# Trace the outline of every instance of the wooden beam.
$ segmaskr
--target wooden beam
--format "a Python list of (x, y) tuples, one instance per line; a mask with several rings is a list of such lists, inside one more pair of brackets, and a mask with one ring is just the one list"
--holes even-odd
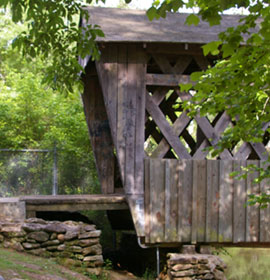
[(111, 131), (109, 125), (108, 117), (104, 103), (102, 91), (99, 82), (96, 71), (95, 64), (93, 63), (88, 66), (86, 74), (83, 80), (84, 84), (84, 93), (82, 94), (82, 98), (84, 106), (84, 110), (90, 136), (91, 143), (93, 150), (100, 183), (101, 184), (102, 192), (105, 194), (114, 192), (114, 161), (115, 161), (113, 149), (113, 143), (111, 135)]
[(24, 201), (26, 205), (27, 212), (32, 211), (70, 211), (70, 212), (86, 210), (115, 210), (128, 209), (128, 205), (126, 201), (125, 195), (59, 195), (55, 196), (26, 196), (20, 197), (20, 201)]
[(189, 83), (191, 83), (190, 76), (188, 75), (184, 75), (166, 74), (146, 74), (146, 85), (150, 85), (165, 86), (175, 87), (179, 86), (180, 83), (184, 84)]

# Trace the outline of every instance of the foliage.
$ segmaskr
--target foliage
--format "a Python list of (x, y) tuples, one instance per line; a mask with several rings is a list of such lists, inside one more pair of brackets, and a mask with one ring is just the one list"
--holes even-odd
[[(208, 21), (210, 25), (215, 25), (220, 23), (222, 13), (232, 8), (242, 8), (246, 9), (246, 14), (241, 17), (237, 26), (228, 28), (225, 32), (219, 33), (219, 40), (203, 46), (204, 55), (216, 55), (215, 65), (205, 71), (195, 73), (190, 77), (197, 84), (180, 85), (183, 91), (195, 90), (196, 94), (193, 99), (185, 104), (185, 108), (190, 111), (191, 116), (199, 112), (203, 115), (211, 114), (215, 115), (219, 112), (226, 111), (234, 125), (225, 131), (217, 146), (212, 147), (214, 157), (226, 148), (232, 149), (237, 142), (264, 142), (265, 131), (270, 132), (268, 125), (270, 118), (270, 108), (269, 104), (270, 94), (270, 43), (270, 10), (269, 1), (263, 0), (258, 1), (240, 0), (227, 1), (207, 0), (194, 0), (184, 1), (178, 0), (160, 1), (156, 0), (147, 12), (150, 19), (166, 16), (166, 11), (176, 12), (183, 7), (197, 9), (198, 13), (189, 15), (187, 19), (187, 24), (198, 24), (200, 19)], [(270, 177), (269, 168), (263, 168), (255, 169), (251, 167), (245, 172), (259, 171), (259, 176), (256, 180), (256, 184)], [(260, 196), (251, 196), (249, 203), (259, 202), (265, 206), (269, 199), (269, 195), (265, 193)], [(269, 158), (269, 154), (264, 156)]]
[[(22, 25), (17, 25), (12, 22), (8, 15), (2, 12), (0, 16), (0, 84), (0, 138), (1, 148), (18, 149), (27, 148), (52, 150), (55, 144), (58, 150), (59, 178), (59, 185), (60, 193), (85, 193), (96, 192), (98, 187), (97, 178), (84, 115), (80, 97), (77, 93), (66, 97), (47, 86), (41, 84), (47, 64), (38, 58), (32, 59), (31, 63), (19, 55), (17, 51), (11, 48), (9, 40), (26, 27)], [(36, 178), (43, 161), (43, 173), (48, 176), (41, 178), (43, 184), (45, 179), (51, 181), (52, 155), (46, 159), (25, 154), (19, 157), (14, 153), (8, 155), (1, 153), (2, 163), (0, 167), (1, 181), (5, 181), (8, 175), (15, 171), (17, 177), (24, 166), (28, 168), (29, 174), (27, 183), (22, 177), (20, 184), (28, 194), (27, 186), (34, 182), (38, 182)], [(29, 162), (35, 158), (39, 161), (34, 161), (30, 168)], [(12, 163), (17, 168), (13, 168)], [(85, 186), (84, 190), (81, 186)]]
[(244, 248), (227, 248), (226, 250), (230, 253), (228, 254), (219, 256), (224, 260), (228, 267), (225, 273), (227, 279), (234, 280), (244, 280), (242, 279), (249, 280), (258, 279), (265, 280), (269, 279), (270, 275), (268, 267), (270, 259), (270, 253), (269, 249)]
[(50, 61), (45, 69), (45, 75), (42, 81), (63, 92), (71, 92), (80, 86), (80, 78), (79, 73), (83, 70), (77, 60), (78, 56), (83, 58), (87, 55), (91, 55), (93, 59), (98, 58), (99, 54), (95, 41), (96, 36), (105, 36), (98, 26), (89, 24), (87, 27), (78, 26), (79, 22), (79, 15), (88, 19), (88, 13), (82, 8), (91, 2), (91, 0), (82, 1), (78, 0), (71, 1), (69, 0), (56, 1), (36, 0), (27, 1), (23, 0), (4, 0), (0, 2), (0, 8), (9, 9), (14, 23), (24, 23), (28, 27), (20, 33), (19, 33), (12, 43), (13, 47), (18, 48), (29, 61), (38, 56), (44, 61)]

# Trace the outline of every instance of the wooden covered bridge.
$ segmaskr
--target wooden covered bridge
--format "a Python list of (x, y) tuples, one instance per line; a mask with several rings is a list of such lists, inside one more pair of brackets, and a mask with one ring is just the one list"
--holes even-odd
[[(65, 204), (74, 204), (74, 198), (78, 203), (74, 209), (80, 210), (92, 203), (94, 209), (126, 209), (128, 204), (137, 234), (141, 242), (147, 245), (162, 245), (169, 246), (184, 243), (213, 244), (251, 246), (270, 246), (270, 209), (260, 209), (256, 206), (245, 207), (248, 193), (267, 189), (267, 182), (263, 182), (259, 185), (252, 184), (255, 173), (248, 175), (247, 179), (240, 181), (230, 177), (231, 171), (241, 171), (240, 167), (251, 163), (260, 166), (267, 157), (269, 136), (266, 132), (263, 143), (238, 143), (230, 150), (226, 149), (215, 158), (211, 158), (205, 148), (216, 144), (222, 132), (234, 124), (224, 111), (215, 116), (195, 116), (192, 120), (182, 108), (182, 103), (190, 98), (190, 93), (180, 92), (179, 83), (189, 82), (190, 73), (204, 69), (214, 63), (214, 57), (204, 57), (201, 46), (218, 38), (218, 33), (238, 23), (239, 16), (224, 16), (220, 26), (210, 28), (207, 23), (202, 22), (197, 26), (185, 26), (186, 14), (168, 14), (167, 18), (150, 22), (143, 11), (100, 8), (89, 7), (90, 22), (81, 21), (83, 26), (89, 23), (100, 25), (106, 36), (97, 40), (101, 54), (100, 60), (93, 62), (89, 56), (80, 61), (86, 72), (83, 78), (85, 88), (82, 98), (103, 196), (75, 197)], [(24, 197), (29, 211), (52, 209), (52, 204), (58, 205), (62, 203), (60, 197), (42, 203)]]
[(181, 103), (191, 97), (190, 93), (180, 92), (179, 83), (189, 82), (190, 73), (204, 69), (214, 63), (214, 57), (203, 57), (201, 45), (218, 39), (218, 33), (238, 23), (239, 16), (224, 16), (220, 26), (210, 28), (207, 23), (202, 22), (197, 26), (185, 26), (186, 14), (168, 14), (167, 18), (150, 22), (143, 11), (100, 8), (88, 8), (90, 18), (88, 23), (100, 25), (105, 34), (105, 38), (97, 38), (101, 55), (101, 60), (94, 62), (88, 57), (80, 62), (87, 71), (83, 78), (85, 86), (83, 97), (85, 112), (103, 194), (125, 193), (138, 237), (146, 244), (215, 243), (241, 245), (270, 245), (270, 209), (263, 210), (256, 206), (245, 207), (248, 193), (266, 190), (267, 182), (255, 186), (252, 182), (257, 173), (248, 174), (247, 179), (240, 181), (229, 176), (234, 171), (241, 171), (240, 166), (251, 164), (261, 166), (269, 154), (267, 150), (269, 136), (266, 132), (264, 143), (236, 143), (232, 150), (225, 149), (217, 158), (211, 158), (206, 148), (217, 143), (222, 132), (233, 124), (226, 112), (221, 112), (215, 116), (196, 116), (192, 119), (182, 109)]

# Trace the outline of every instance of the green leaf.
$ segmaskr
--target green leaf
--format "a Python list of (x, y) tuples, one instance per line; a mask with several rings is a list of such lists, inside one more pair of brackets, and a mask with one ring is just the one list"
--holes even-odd
[(193, 85), (190, 83), (186, 83), (188, 84), (179, 84), (181, 92), (182, 91), (183, 93), (183, 91), (187, 92), (191, 89)]
[(194, 72), (190, 75), (190, 79), (195, 82), (196, 81), (198, 81), (201, 77), (203, 73), (204, 72)]
[(223, 43), (220, 41), (213, 41), (201, 47), (203, 48), (203, 52), (204, 56), (207, 56), (210, 52), (213, 55), (217, 55), (219, 52), (219, 46)]
[(190, 14), (186, 19), (185, 23), (189, 25), (198, 25), (200, 21), (199, 17), (194, 14)]
[(146, 13), (150, 21), (152, 21), (156, 16), (157, 18), (157, 9), (154, 7), (152, 7), (146, 11), (148, 12)]

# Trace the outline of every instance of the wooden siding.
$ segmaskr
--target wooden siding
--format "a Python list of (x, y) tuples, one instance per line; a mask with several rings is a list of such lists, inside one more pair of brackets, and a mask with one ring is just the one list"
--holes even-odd
[(119, 165), (122, 182), (127, 195), (143, 195), (143, 190), (144, 170), (143, 166), (144, 154), (144, 133), (145, 111), (145, 80), (146, 54), (142, 47), (137, 45), (110, 45), (103, 49), (100, 61), (96, 62), (97, 71), (101, 83), (102, 91), (107, 112), (113, 141)]
[(82, 95), (82, 99), (84, 106), (84, 110), (90, 136), (91, 144), (93, 149), (100, 183), (103, 194), (111, 194), (115, 192), (114, 185), (114, 173), (115, 159), (112, 140), (108, 119), (105, 107), (101, 89), (100, 85), (94, 64), (89, 64), (87, 69), (86, 74), (83, 80), (85, 86), (84, 88), (84, 92)]
[(261, 209), (257, 206), (246, 206), (247, 193), (257, 193), (269, 186), (269, 182), (262, 182), (259, 186), (252, 183), (256, 173), (249, 174), (245, 180), (234, 179), (229, 175), (234, 171), (241, 171), (241, 167), (249, 164), (262, 165), (262, 161), (246, 160), (185, 160), (163, 159), (145, 159), (145, 166), (145, 239), (147, 244), (166, 243), (213, 243), (241, 245), (249, 244), (270, 243), (270, 214), (269, 209)]
[(107, 112), (113, 141), (120, 171), (121, 178), (124, 189), (131, 212), (138, 237), (144, 235), (144, 133), (145, 111), (145, 95), (146, 89), (145, 84), (146, 62), (146, 54), (142, 46), (136, 45), (110, 45), (103, 49), (100, 61), (96, 62), (96, 66), (103, 93), (105, 106)]

